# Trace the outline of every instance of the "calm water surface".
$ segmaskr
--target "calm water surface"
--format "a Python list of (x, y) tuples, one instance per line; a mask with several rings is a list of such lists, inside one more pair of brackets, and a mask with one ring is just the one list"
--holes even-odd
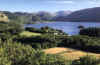
[(54, 22), (44, 23), (32, 24), (28, 24), (24, 26), (27, 27), (32, 27), (39, 28), (43, 27), (48, 26), (55, 29), (59, 29), (62, 30), (70, 35), (77, 35), (79, 31), (78, 27), (79, 25), (83, 25), (85, 27), (100, 27), (100, 23), (98, 22), (64, 22), (60, 21), (62, 22)]

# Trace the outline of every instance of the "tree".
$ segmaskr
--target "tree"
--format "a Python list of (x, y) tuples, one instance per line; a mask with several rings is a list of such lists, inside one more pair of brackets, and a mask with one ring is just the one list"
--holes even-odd
[(13, 34), (17, 34), (21, 33), (24, 29), (24, 27), (21, 23), (13, 22), (9, 22), (8, 25), (8, 30), (7, 31), (11, 33), (13, 36)]
[(77, 27), (81, 30), (84, 29), (84, 26), (81, 25)]
[(19, 35), (19, 33), (21, 33), (24, 29), (22, 25), (18, 23), (14, 22), (9, 22), (7, 23), (0, 23), (0, 38), (4, 39), (2, 40), (8, 39), (14, 36), (15, 35)]
[(100, 28), (92, 27), (87, 28), (81, 29), (79, 33), (81, 34), (79, 35), (86, 35), (94, 37), (100, 37)]

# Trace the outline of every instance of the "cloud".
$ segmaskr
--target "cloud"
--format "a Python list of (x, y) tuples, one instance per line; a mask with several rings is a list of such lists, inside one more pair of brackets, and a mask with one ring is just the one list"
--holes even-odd
[(100, 1), (90, 1), (87, 3), (94, 5), (100, 5)]
[(47, 3), (51, 3), (60, 4), (74, 4), (76, 2), (72, 1), (64, 1), (66, 0), (62, 1), (58, 0), (60, 1), (55, 1), (51, 0), (53, 1), (47, 1)]

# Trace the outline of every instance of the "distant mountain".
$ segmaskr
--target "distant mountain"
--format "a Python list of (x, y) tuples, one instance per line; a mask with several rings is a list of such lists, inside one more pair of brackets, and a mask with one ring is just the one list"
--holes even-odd
[(52, 19), (58, 21), (60, 20), (64, 20), (65, 17), (72, 13), (72, 11), (59, 11), (55, 13), (55, 17)]
[(100, 22), (100, 7), (96, 7), (94, 8), (90, 8), (77, 11), (74, 12), (67, 16), (63, 18), (63, 21), (92, 21), (96, 22), (94, 21)]
[(97, 21), (95, 22), (100, 22), (100, 7), (97, 7), (93, 8), (89, 8), (81, 10), (75, 11), (76, 12), (68, 11), (59, 11), (55, 13), (51, 14), (53, 13), (42, 11), (35, 13), (20, 12), (14, 12), (4, 11), (0, 11), (1, 12), (2, 12), (7, 16), (9, 20), (12, 20), (17, 21), (15, 20), (20, 21), (26, 23), (34, 23), (40, 21), (75, 21), (79, 22), (80, 21), (85, 21), (83, 22), (88, 21), (95, 21), (93, 22)]
[(51, 19), (55, 16), (49, 12), (43, 11), (41, 11), (37, 13), (36, 12), (37, 16), (39, 16), (41, 20), (46, 20), (44, 21), (49, 20), (53, 20)]
[(56, 11), (56, 16), (66, 16), (72, 13), (72, 11), (58, 11), (57, 13)]
[[(6, 11), (2, 11), (6, 16), (7, 14), (7, 18), (8, 17), (10, 21), (15, 21), (23, 23), (33, 23), (34, 21), (34, 16), (36, 16), (36, 15), (32, 13), (22, 12), (12, 12)], [(37, 20), (37, 19), (36, 18), (36, 20)]]
[(5, 14), (8, 18), (10, 20), (19, 22), (24, 23), (35, 23), (40, 21), (44, 21), (45, 20), (46, 21), (47, 19), (47, 21), (51, 19), (49, 18), (53, 16), (48, 12), (41, 12), (35, 13), (21, 12), (14, 12), (4, 11), (0, 11), (1, 12)]

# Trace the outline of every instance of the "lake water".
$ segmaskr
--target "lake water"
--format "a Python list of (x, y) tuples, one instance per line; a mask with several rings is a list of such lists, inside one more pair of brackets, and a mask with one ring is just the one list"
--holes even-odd
[(48, 23), (44, 23), (32, 24), (28, 24), (24, 26), (27, 27), (31, 27), (40, 28), (46, 26), (48, 26), (55, 29), (59, 29), (62, 30), (70, 35), (77, 35), (79, 31), (78, 26), (83, 25), (81, 26), (88, 27), (100, 27), (100, 23), (98, 22), (50, 22)]

